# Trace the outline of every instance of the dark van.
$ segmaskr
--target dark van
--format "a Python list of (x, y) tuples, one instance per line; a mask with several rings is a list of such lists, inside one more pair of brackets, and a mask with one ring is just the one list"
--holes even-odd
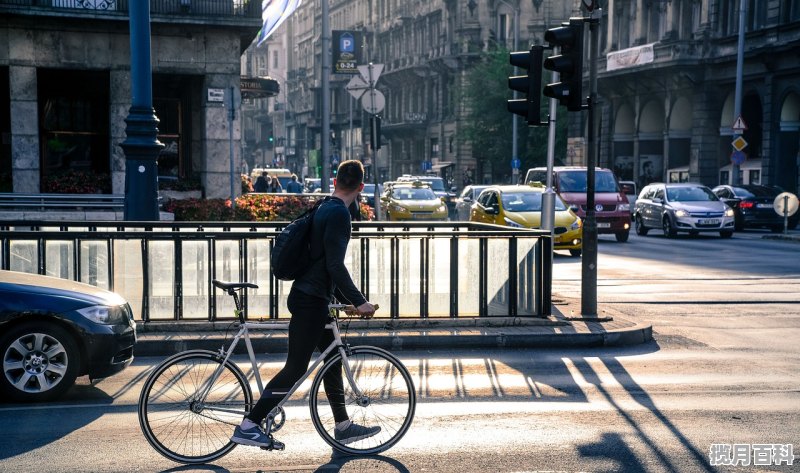
[[(614, 234), (617, 241), (624, 242), (628, 240), (631, 223), (630, 207), (626, 196), (621, 191), (617, 180), (612, 171), (604, 168), (595, 168), (595, 212), (598, 234)], [(587, 195), (587, 167), (571, 166), (558, 166), (553, 168), (553, 188), (570, 207), (581, 219), (585, 218)], [(544, 166), (527, 170), (525, 182), (529, 183), (538, 181), (546, 185), (547, 177), (547, 170)]]

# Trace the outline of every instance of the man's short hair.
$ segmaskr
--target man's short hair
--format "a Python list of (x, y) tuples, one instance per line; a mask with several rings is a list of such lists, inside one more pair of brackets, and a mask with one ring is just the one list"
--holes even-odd
[(362, 163), (357, 160), (346, 160), (339, 165), (336, 178), (336, 188), (339, 189), (348, 191), (357, 190), (363, 182), (364, 176), (364, 169)]
[(297, 181), (298, 178), (296, 174), (292, 174), (291, 179), (293, 181)]

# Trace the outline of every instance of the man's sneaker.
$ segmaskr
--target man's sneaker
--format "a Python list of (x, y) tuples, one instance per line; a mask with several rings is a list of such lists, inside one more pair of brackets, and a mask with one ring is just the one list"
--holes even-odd
[(237, 426), (234, 431), (233, 435), (231, 437), (232, 442), (243, 445), (255, 446), (265, 448), (273, 448), (274, 441), (271, 436), (263, 432), (260, 427), (256, 426), (248, 429), (242, 429), (241, 426)]
[(334, 429), (335, 439), (336, 440), (344, 444), (348, 444), (360, 440), (373, 436), (380, 432), (381, 428), (379, 427), (366, 427), (351, 422), (347, 428), (341, 430), (337, 428)]

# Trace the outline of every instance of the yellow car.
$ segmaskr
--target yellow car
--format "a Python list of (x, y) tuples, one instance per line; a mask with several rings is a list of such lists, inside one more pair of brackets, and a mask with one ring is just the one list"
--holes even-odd
[(387, 220), (393, 221), (408, 220), (446, 220), (448, 216), (447, 206), (441, 198), (437, 197), (429, 185), (418, 181), (405, 183), (392, 183), (387, 189), (381, 199), (386, 211)]
[[(543, 187), (519, 185), (508, 185), (504, 186), (492, 186), (482, 191), (477, 200), (470, 209), (470, 220), (473, 221), (522, 228), (540, 228), (541, 223)], [(572, 256), (580, 256), (582, 248), (582, 220), (567, 207), (557, 194), (555, 200), (554, 231), (554, 249), (568, 250)]]

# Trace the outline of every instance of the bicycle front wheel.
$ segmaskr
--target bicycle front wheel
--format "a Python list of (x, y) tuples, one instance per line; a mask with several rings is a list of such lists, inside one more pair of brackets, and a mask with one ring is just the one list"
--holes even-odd
[[(337, 354), (325, 363), (314, 379), (310, 395), (310, 407), (313, 424), (324, 440), (335, 449), (347, 454), (374, 454), (387, 450), (401, 439), (408, 429), (413, 419), (416, 402), (415, 390), (410, 374), (403, 364), (389, 352), (375, 347), (354, 347), (347, 357), (347, 366), (343, 367), (341, 354)], [(345, 408), (347, 417), (355, 424), (371, 429), (367, 437), (347, 440), (336, 438), (334, 412)], [(348, 370), (352, 377), (352, 384), (348, 378)], [(337, 381), (343, 377), (343, 384)], [(375, 433), (375, 428), (381, 429)]]
[(146, 380), (139, 399), (138, 415), (141, 428), (147, 440), (159, 453), (176, 462), (191, 464), (213, 461), (230, 452), (237, 445), (229, 440), (234, 428), (239, 423), (252, 404), (252, 394), (246, 377), (237, 366), (230, 361), (224, 364), (218, 353), (202, 350), (192, 350), (172, 356), (159, 365)]

